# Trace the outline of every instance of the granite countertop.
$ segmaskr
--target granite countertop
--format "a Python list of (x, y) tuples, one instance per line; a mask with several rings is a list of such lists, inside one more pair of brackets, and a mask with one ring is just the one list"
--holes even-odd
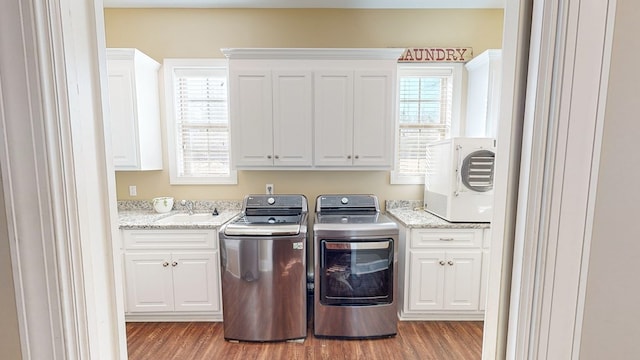
[(455, 223), (449, 222), (426, 211), (422, 207), (422, 202), (418, 200), (386, 200), (386, 213), (395, 220), (407, 228), (429, 228), (452, 229), (482, 229), (490, 227), (490, 223)]
[(153, 210), (150, 201), (118, 201), (119, 228), (128, 230), (135, 229), (157, 230), (166, 229), (213, 229), (217, 228), (241, 212), (241, 201), (219, 201), (201, 200), (199, 201), (194, 201), (194, 213), (212, 213), (213, 209), (217, 209), (218, 215), (213, 217), (213, 220), (209, 220), (197, 222), (166, 222), (158, 223), (158, 221), (173, 215), (187, 213), (182, 207), (174, 204), (173, 209), (167, 213), (158, 213)]

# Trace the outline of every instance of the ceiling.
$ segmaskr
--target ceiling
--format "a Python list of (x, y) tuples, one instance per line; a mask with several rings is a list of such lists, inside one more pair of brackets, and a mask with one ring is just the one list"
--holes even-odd
[(435, 8), (439, 9), (456, 8), (504, 8), (504, 0), (103, 0), (104, 7), (109, 8), (344, 8), (367, 9), (422, 9)]

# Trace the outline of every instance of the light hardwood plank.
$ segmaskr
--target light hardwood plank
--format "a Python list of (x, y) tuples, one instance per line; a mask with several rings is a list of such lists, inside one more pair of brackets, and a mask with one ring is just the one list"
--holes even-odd
[(314, 337), (310, 328), (307, 337), (303, 343), (289, 342), (273, 342), (259, 343), (247, 342), (233, 343), (224, 340), (223, 325), (217, 322), (153, 323), (126, 323), (129, 360), (173, 359), (188, 360), (212, 359), (239, 360), (249, 359), (264, 360), (282, 359), (319, 360), (359, 359), (374, 360), (409, 360), (413, 359), (456, 360), (472, 360), (481, 358), (482, 336), (483, 323), (476, 321), (457, 322), (449, 321), (403, 321), (398, 323), (398, 333), (395, 337), (366, 340), (349, 340), (318, 338)]

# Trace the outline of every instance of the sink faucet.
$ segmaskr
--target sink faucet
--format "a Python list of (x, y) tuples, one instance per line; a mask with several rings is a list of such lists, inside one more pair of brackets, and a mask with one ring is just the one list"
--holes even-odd
[(193, 201), (189, 200), (181, 200), (181, 202), (180, 204), (185, 207), (186, 207), (187, 210), (189, 215), (193, 215), (194, 212), (193, 209), (194, 204)]

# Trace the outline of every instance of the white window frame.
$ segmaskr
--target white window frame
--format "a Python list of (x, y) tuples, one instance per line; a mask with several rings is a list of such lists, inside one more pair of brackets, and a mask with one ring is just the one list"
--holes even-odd
[[(231, 161), (231, 135), (229, 143), (229, 150), (230, 163), (229, 176), (203, 176), (197, 177), (191, 176), (187, 177), (178, 175), (178, 170), (176, 145), (177, 145), (174, 88), (175, 83), (174, 76), (176, 69), (185, 68), (189, 69), (206, 68), (210, 68), (216, 71), (222, 71), (226, 74), (228, 80), (228, 62), (224, 59), (164, 59), (163, 63), (164, 75), (165, 106), (166, 110), (165, 116), (166, 122), (167, 143), (169, 162), (170, 184), (175, 185), (206, 184), (237, 184), (237, 173)], [(228, 128), (231, 129), (230, 123)]]
[(425, 179), (424, 175), (416, 176), (409, 176), (396, 171), (398, 167), (400, 140), (399, 142), (400, 130), (400, 123), (399, 88), (400, 78), (404, 76), (418, 76), (441, 75), (443, 71), (451, 73), (453, 77), (452, 92), (451, 127), (448, 138), (459, 136), (461, 129), (463, 125), (461, 115), (462, 111), (463, 75), (464, 63), (399, 63), (397, 67), (397, 76), (396, 109), (395, 133), (394, 168), (390, 174), (390, 184), (424, 184)]

